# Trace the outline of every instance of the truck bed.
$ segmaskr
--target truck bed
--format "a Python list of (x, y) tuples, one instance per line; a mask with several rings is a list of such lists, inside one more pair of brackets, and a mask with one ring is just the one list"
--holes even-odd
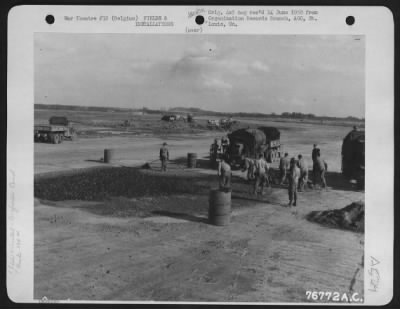
[(35, 125), (34, 128), (35, 131), (48, 132), (63, 132), (67, 130), (68, 129), (64, 126), (54, 125)]

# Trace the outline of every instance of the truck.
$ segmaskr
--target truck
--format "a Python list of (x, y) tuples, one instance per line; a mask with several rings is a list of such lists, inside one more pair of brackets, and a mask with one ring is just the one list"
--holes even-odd
[(34, 142), (49, 142), (54, 144), (58, 144), (62, 142), (62, 141), (66, 139), (73, 140), (76, 138), (76, 132), (71, 123), (66, 117), (54, 116), (49, 118), (48, 124), (40, 124), (34, 126)]
[(271, 163), (279, 160), (282, 154), (281, 151), (280, 132), (277, 128), (273, 127), (269, 127), (265, 126), (257, 128), (262, 131), (263, 131), (266, 137), (266, 146), (265, 157), (267, 161)]
[(357, 185), (360, 189), (364, 189), (365, 173), (365, 131), (363, 130), (354, 129), (346, 135), (344, 139), (343, 139), (341, 155), (342, 155), (342, 174), (349, 179), (357, 180)]
[(280, 134), (279, 130), (273, 127), (260, 127), (256, 129), (239, 129), (234, 131), (230, 134), (228, 134), (229, 142), (229, 146), (225, 154), (232, 166), (242, 166), (244, 158), (258, 158), (259, 154), (263, 154), (267, 161), (271, 163), (277, 160), (281, 157), (281, 151)]

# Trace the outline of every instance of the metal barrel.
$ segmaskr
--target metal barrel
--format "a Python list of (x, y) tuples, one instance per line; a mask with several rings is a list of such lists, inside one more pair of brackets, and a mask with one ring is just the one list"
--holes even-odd
[(190, 168), (196, 168), (197, 162), (197, 154), (195, 153), (188, 153), (187, 156), (187, 166)]
[(104, 163), (112, 163), (113, 159), (114, 159), (114, 149), (104, 149)]
[(218, 226), (222, 226), (230, 224), (231, 208), (231, 191), (224, 191), (217, 189), (211, 189), (209, 196), (209, 210), (208, 214), (210, 223)]

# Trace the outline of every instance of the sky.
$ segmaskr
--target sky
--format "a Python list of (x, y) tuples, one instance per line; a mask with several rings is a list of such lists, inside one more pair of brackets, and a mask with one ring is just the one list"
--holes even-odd
[(365, 38), (361, 36), (339, 35), (206, 35), (190, 34), (84, 34), (36, 33), (34, 42), (35, 84), (35, 103), (136, 108), (165, 109), (172, 107), (193, 107), (224, 112), (249, 112), (272, 113), (293, 112), (312, 113), (316, 115), (343, 117), (352, 116), (365, 118)]

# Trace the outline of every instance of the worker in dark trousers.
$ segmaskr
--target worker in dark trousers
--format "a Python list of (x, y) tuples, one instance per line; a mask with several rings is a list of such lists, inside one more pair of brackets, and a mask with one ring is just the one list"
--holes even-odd
[(229, 140), (225, 135), (223, 138), (222, 136), (221, 143), (222, 153), (224, 154), (226, 153), (229, 146)]
[(312, 152), (313, 170), (313, 182), (315, 183), (318, 177), (319, 172), (318, 171), (317, 161), (317, 157), (320, 156), (320, 150), (317, 146), (317, 144), (315, 144), (314, 143)]
[(220, 161), (218, 166), (219, 186), (220, 190), (230, 190), (231, 184), (231, 177), (232, 173), (231, 171), (231, 167), (228, 162), (227, 156), (223, 155), (221, 160)]
[(167, 171), (167, 163), (169, 159), (169, 152), (167, 147), (167, 143), (165, 141), (160, 149), (160, 153), (161, 167), (161, 171)]

